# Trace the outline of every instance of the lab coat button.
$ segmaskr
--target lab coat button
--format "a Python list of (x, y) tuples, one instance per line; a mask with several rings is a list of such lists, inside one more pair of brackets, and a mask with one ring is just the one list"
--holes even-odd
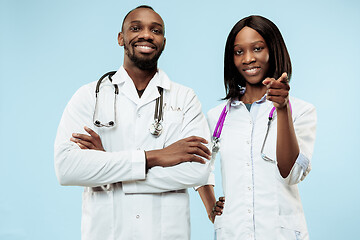
[(139, 119), (141, 116), (140, 112), (137, 116), (138, 116)]
[(248, 213), (251, 213), (251, 211), (252, 210), (248, 209)]
[(138, 215), (136, 215), (136, 218), (139, 219), (141, 217)]
[(251, 187), (248, 187), (248, 190), (251, 191)]
[(250, 144), (250, 141), (246, 141), (247, 144)]

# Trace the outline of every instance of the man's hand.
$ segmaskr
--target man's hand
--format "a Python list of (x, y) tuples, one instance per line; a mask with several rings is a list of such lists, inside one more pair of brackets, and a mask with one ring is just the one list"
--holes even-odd
[(219, 199), (214, 206), (210, 214), (209, 215), (209, 219), (210, 219), (212, 223), (214, 223), (216, 215), (217, 216), (223, 215), (222, 214), (225, 201), (225, 197), (220, 197)]
[(287, 73), (283, 73), (280, 77), (280, 78), (276, 80), (273, 78), (266, 78), (263, 82), (264, 86), (265, 84), (267, 88), (267, 99), (273, 102), (274, 107), (276, 107), (276, 109), (280, 109), (285, 107), (288, 103), (290, 86), (289, 86)]
[(205, 160), (202, 158), (210, 159), (211, 153), (209, 149), (203, 144), (209, 143), (206, 139), (196, 136), (192, 136), (178, 141), (165, 148), (160, 150), (146, 151), (147, 169), (150, 169), (151, 167), (158, 166), (167, 167), (176, 165), (185, 162), (197, 162), (205, 164)]
[(90, 149), (102, 151), (105, 151), (102, 145), (102, 143), (99, 135), (91, 129), (85, 126), (84, 128), (86, 132), (90, 134), (90, 136), (85, 134), (74, 133), (73, 132), (72, 137), (70, 140), (75, 143), (82, 149)]

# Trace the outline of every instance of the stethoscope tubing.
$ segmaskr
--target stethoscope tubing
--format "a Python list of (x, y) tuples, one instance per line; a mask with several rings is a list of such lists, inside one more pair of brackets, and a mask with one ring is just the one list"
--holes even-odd
[[(98, 127), (114, 127), (116, 124), (116, 106), (117, 96), (119, 93), (119, 89), (117, 84), (113, 84), (115, 90), (114, 91), (115, 96), (114, 97), (114, 116), (113, 118), (114, 120), (104, 124), (96, 118), (97, 114), (98, 104), (98, 95), (100, 91), (100, 86), (105, 78), (106, 78), (107, 76), (112, 84), (112, 77), (116, 72), (117, 71), (112, 71), (104, 74), (98, 81), (96, 85), (95, 94), (95, 107), (93, 117), (93, 124)], [(160, 95), (156, 100), (154, 115), (154, 123), (150, 126), (149, 130), (152, 135), (156, 137), (160, 136), (162, 132), (163, 128), (162, 124), (163, 118), (163, 88), (159, 87), (158, 86), (158, 90)]]
[[(225, 119), (230, 109), (231, 103), (229, 100), (223, 109), (220, 115), (217, 123), (212, 136), (213, 138), (213, 151), (216, 152), (219, 150), (220, 146), (219, 141), (220, 143), (220, 138)], [(276, 161), (266, 156), (263, 152), (266, 140), (267, 140), (268, 135), (271, 122), (273, 119), (274, 113), (276, 109), (274, 106), (269, 113), (268, 118), (267, 129), (261, 150), (261, 157), (266, 161), (275, 163)], [(289, 104), (291, 112), (292, 112), (292, 107), (290, 102), (289, 100)]]

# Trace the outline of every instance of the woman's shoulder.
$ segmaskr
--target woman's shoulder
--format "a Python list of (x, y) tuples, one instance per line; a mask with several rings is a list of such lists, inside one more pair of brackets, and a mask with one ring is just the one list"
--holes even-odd
[(210, 109), (207, 113), (207, 117), (209, 121), (211, 121), (215, 119), (217, 120), (219, 117), (224, 107), (226, 106), (227, 102), (226, 100), (223, 100), (220, 104), (215, 107)]
[(300, 107), (310, 107), (308, 108), (314, 107), (314, 105), (304, 100), (300, 99), (296, 97), (290, 96), (290, 102), (292, 105), (296, 105)]
[(314, 114), (316, 110), (314, 105), (308, 102), (298, 98), (290, 96), (290, 101), (293, 113), (293, 114), (297, 115), (301, 115), (307, 112), (314, 112)]

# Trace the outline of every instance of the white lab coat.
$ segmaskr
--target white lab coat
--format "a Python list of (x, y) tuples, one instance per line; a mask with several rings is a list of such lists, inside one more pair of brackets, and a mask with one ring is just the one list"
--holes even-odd
[[(145, 157), (144, 150), (161, 149), (183, 138), (194, 135), (209, 139), (209, 130), (199, 102), (193, 90), (170, 81), (166, 74), (159, 69), (147, 87), (141, 98), (139, 98), (135, 86), (122, 66), (113, 77), (113, 84), (119, 85), (119, 93), (116, 103), (116, 126), (112, 128), (96, 128), (92, 122), (95, 104), (95, 81), (80, 88), (71, 99), (65, 110), (60, 123), (55, 143), (55, 168), (58, 179), (61, 185), (69, 185), (84, 186), (82, 214), (82, 240), (135, 240), (148, 239), (159, 240), (180, 239), (190, 239), (189, 200), (187, 188), (205, 184), (209, 177), (210, 167), (206, 164), (187, 162), (171, 167), (153, 167), (146, 174), (145, 169)], [(82, 150), (75, 144), (69, 141), (71, 134), (77, 132), (84, 133), (83, 126), (91, 127), (99, 134), (106, 152), (90, 150)], [(98, 115), (101, 122), (107, 122), (113, 120), (113, 110), (114, 88), (108, 79), (100, 86)], [(155, 100), (159, 95), (158, 86), (164, 88), (164, 113), (163, 132), (158, 138), (151, 135), (148, 128), (154, 120)]]
[[(218, 240), (240, 240), (244, 239), (269, 240), (277, 240), (308, 239), (308, 232), (297, 185), (309, 172), (311, 168), (310, 163), (315, 139), (316, 115), (315, 108), (310, 104), (298, 99), (291, 97), (292, 113), (295, 130), (300, 149), (300, 153), (288, 177), (284, 179), (280, 174), (277, 165), (263, 160), (260, 153), (266, 132), (269, 112), (273, 106), (272, 102), (266, 100), (265, 97), (253, 104), (250, 113), (242, 101), (232, 101), (230, 110), (225, 119), (220, 141), (220, 152), (223, 190), (225, 197), (225, 205), (222, 216), (215, 218), (215, 232)], [(271, 124), (264, 152), (270, 158), (276, 160), (276, 150), (277, 120), (275, 111), (274, 119)], [(211, 131), (213, 131), (225, 103), (209, 111), (208, 116)]]

